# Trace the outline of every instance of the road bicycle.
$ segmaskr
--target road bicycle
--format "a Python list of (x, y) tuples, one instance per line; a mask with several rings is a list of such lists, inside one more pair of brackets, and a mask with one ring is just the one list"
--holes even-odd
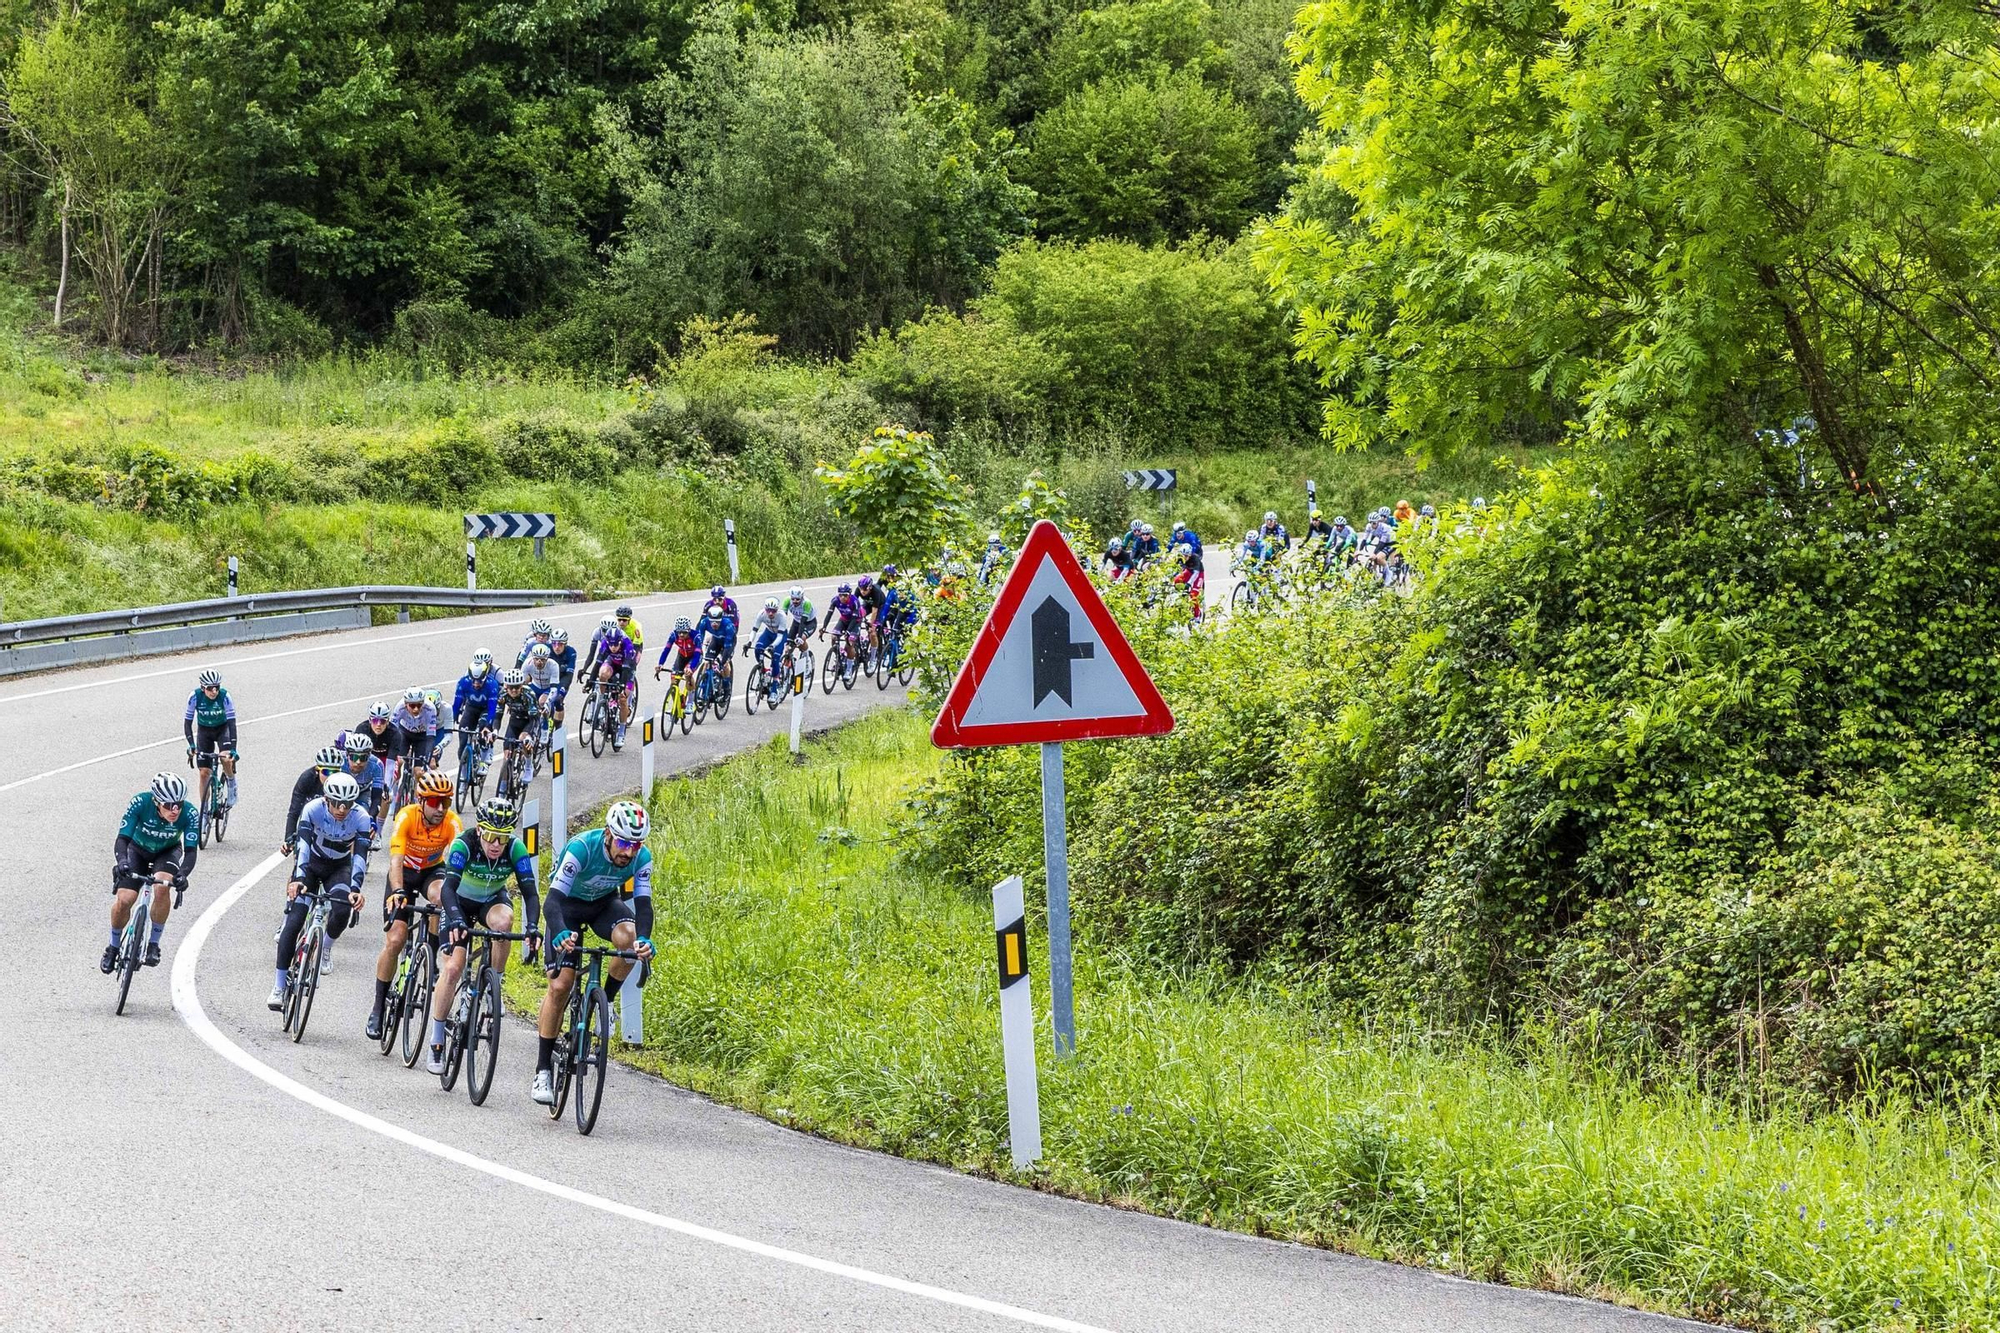
[(663, 741), (672, 735), (677, 726), (683, 735), (690, 732), (694, 723), (690, 686), (685, 671), (676, 670), (672, 675), (662, 700), (658, 726), (658, 738)]
[(836, 679), (846, 688), (851, 690), (860, 667), (860, 654), (855, 630), (835, 631), (833, 645), (822, 668), (821, 679), (823, 693), (831, 694)]
[[(120, 936), (117, 963), (114, 973), (118, 988), (114, 1014), (122, 1015), (133, 978), (143, 965), (143, 957), (148, 939), (151, 904), (157, 891), (161, 886), (150, 873), (144, 879), (127, 924)], [(185, 890), (183, 886), (176, 882), (174, 905), (178, 910)]]
[(309, 914), (300, 932), (288, 967), (284, 1005), (282, 1009), (283, 1027), (295, 1044), (302, 1041), (319, 983), (328, 938), (326, 926), (333, 910), (348, 910), (345, 902), (335, 902), (323, 887), (301, 888), (301, 896), (307, 897), (310, 904)]
[(692, 703), (695, 723), (700, 724), (711, 709), (718, 720), (725, 718), (732, 704), (731, 690), (721, 673), (716, 654), (711, 653), (705, 663), (695, 688)]
[(436, 936), (433, 923), (440, 909), (417, 896), (413, 886), (406, 886), (405, 895), (413, 898), (411, 928), (398, 958), (385, 1007), (379, 1043), (381, 1054), (388, 1055), (400, 1039), (404, 1066), (413, 1067), (422, 1051), (436, 974), (435, 950)]
[[(206, 757), (210, 760), (205, 809), (202, 813), (198, 835), (198, 845), (204, 848), (208, 846), (212, 837), (217, 846), (223, 842), (230, 812), (233, 807), (224, 800), (227, 782), (222, 769), (222, 749), (216, 748), (207, 752)], [(197, 756), (191, 754), (188, 759), (190, 767), (200, 771)]]
[(609, 958), (639, 961), (637, 952), (603, 947), (584, 947), (574, 951), (578, 958), (563, 958), (558, 965), (579, 972), (566, 1005), (551, 1065), (554, 1098), (547, 1108), (551, 1119), (560, 1119), (575, 1082), (575, 1121), (579, 1134), (590, 1135), (598, 1117), (608, 1060), (612, 1028), (611, 1006), (601, 984), (602, 959)]
[(753, 713), (760, 703), (769, 710), (775, 711), (779, 703), (787, 694), (801, 692), (809, 686), (815, 668), (815, 658), (811, 648), (799, 635), (788, 640), (784, 653), (778, 657), (776, 673), (767, 667), (761, 654), (746, 678), (745, 711)]
[(461, 813), (476, 810), (483, 796), (491, 762), (491, 743), (484, 738), (466, 739), (477, 734), (461, 730), (461, 743), (457, 778), (454, 795), (454, 807)]
[[(617, 688), (615, 684), (592, 679), (589, 684), (578, 726), (579, 741), (589, 747), (593, 757), (601, 757), (607, 744), (616, 745), (618, 730)], [(623, 687), (629, 696), (636, 699), (636, 685)]]
[(482, 1105), (490, 1089), (504, 1013), (500, 971), (491, 965), (491, 942), (495, 940), (521, 941), (528, 938), (525, 933), (492, 932), (480, 927), (469, 930), (467, 963), (458, 983), (447, 1019), (444, 1067), (439, 1080), (444, 1091), (451, 1092), (464, 1065), (469, 1099), (475, 1105)]
[(890, 629), (877, 656), (874, 674), (879, 690), (886, 690), (892, 677), (905, 686), (909, 685), (915, 674), (915, 662), (913, 654), (905, 645), (906, 625), (898, 624)]

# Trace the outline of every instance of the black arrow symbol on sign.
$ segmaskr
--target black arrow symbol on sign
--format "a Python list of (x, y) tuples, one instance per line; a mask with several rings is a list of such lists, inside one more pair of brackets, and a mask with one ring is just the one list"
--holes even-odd
[(1072, 694), (1072, 663), (1076, 660), (1093, 658), (1095, 645), (1092, 641), (1072, 642), (1070, 636), (1070, 611), (1053, 596), (1047, 596), (1031, 615), (1031, 635), (1033, 654), (1033, 707), (1037, 707), (1051, 693), (1058, 694), (1066, 705), (1074, 705)]

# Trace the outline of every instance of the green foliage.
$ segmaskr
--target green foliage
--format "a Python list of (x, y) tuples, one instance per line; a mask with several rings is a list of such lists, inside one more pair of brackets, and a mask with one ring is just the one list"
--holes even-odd
[(1077, 92), (1096, 82), (1124, 75), (1154, 81), (1189, 69), (1200, 75), (1223, 68), (1228, 54), (1209, 36), (1215, 13), (1207, 0), (1129, 0), (1080, 12), (1065, 33), (1054, 58), (1054, 82), (1067, 93)]
[(2000, 122), (1985, 74), (2000, 44), (1990, 13), (1969, 2), (1892, 9), (1853, 0), (1732, 0), (1673, 13), (1597, 0), (1495, 7), (1331, 0), (1302, 9), (1293, 46), (1301, 91), (1329, 138), (1310, 170), (1319, 184), (1270, 229), (1262, 251), (1269, 276), (1300, 313), (1300, 342), (1331, 388), (1325, 426), (1343, 444), (1406, 438), (1431, 449), (1485, 444), (1496, 431), (1547, 437), (1572, 420), (1607, 444), (1731, 440), (1809, 413), (1829, 474), (1861, 488), (1887, 483), (1904, 460), (1958, 452), (1983, 430), (2000, 354), (1991, 337), (2000, 309), (1989, 253)]
[(1216, 91), (1191, 72), (1153, 78), (1117, 77), (1089, 85), (1037, 119), (1023, 178), (1040, 194), (1039, 221), (1043, 233), (1082, 239), (1116, 236), (1146, 244), (1210, 234), (1232, 237), (1248, 219), (1250, 201), (1257, 188), (1257, 130), (1248, 113), (1225, 91)]
[[(1541, 1288), (1573, 1291), (1753, 1327), (1783, 1330), (1973, 1328), (1993, 1322), (1993, 1173), (1983, 1167), (2000, 1137), (1990, 1103), (1944, 1113), (1886, 1096), (1837, 1116), (1810, 1116), (1780, 1099), (1762, 1111), (1674, 1084), (1650, 1088), (1617, 1077), (1556, 1041), (1474, 1046), (1389, 1024), (1348, 1025), (1276, 984), (1225, 984), (1209, 974), (1159, 971), (1129, 958), (1113, 932), (1087, 921), (1078, 941), (1076, 985), (1083, 1058), (1043, 1065), (1044, 1163), (1018, 1178), (1007, 1160), (987, 890), (996, 873), (967, 894), (896, 859), (902, 794), (911, 782), (965, 765), (927, 747), (922, 717), (891, 713), (812, 744), (801, 768), (777, 745), (697, 780), (663, 784), (654, 805), (666, 985), (645, 989), (648, 1044), (625, 1059), (797, 1129), (1127, 1207)], [(510, 986), (516, 1001), (532, 999), (539, 974), (521, 968)], [(1038, 835), (1001, 874), (1039, 862)], [(1156, 744), (1126, 742), (1147, 763), (1169, 758)], [(1037, 907), (1030, 905), (1030, 941), (1043, 939)]]
[(872, 562), (906, 564), (917, 568), (930, 561), (966, 524), (963, 488), (945, 470), (931, 434), (895, 425), (878, 427), (871, 438), (859, 448), (843, 470), (820, 464), (815, 472), (829, 494), (832, 510), (860, 529)]

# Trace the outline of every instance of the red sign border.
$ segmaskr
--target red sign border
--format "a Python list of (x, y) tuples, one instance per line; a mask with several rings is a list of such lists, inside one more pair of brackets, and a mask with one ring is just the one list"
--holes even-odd
[[(961, 748), (1159, 735), (1174, 729), (1173, 715), (1056, 524), (1042, 519), (1031, 530), (946, 698), (930, 737), (937, 748)], [(1141, 713), (1104, 718), (1075, 718), (966, 726), (961, 723), (1044, 559), (1052, 560), (1139, 701)]]

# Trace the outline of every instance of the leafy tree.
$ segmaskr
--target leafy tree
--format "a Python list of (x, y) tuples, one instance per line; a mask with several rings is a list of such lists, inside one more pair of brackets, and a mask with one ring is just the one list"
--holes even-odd
[(953, 538), (961, 535), (968, 519), (963, 486), (945, 470), (939, 450), (929, 432), (911, 431), (900, 425), (884, 425), (862, 446), (843, 470), (820, 464), (815, 472), (828, 490), (835, 513), (860, 527), (872, 561), (920, 566), (932, 562)]
[(1269, 276), (1300, 313), (1300, 343), (1332, 388), (1325, 428), (1343, 445), (1395, 436), (1449, 449), (1508, 433), (1554, 433), (1574, 419), (1590, 437), (1618, 443), (1748, 442), (1754, 430), (1805, 416), (1833, 473), (1858, 490), (1875, 489), (1901, 460), (1957, 448), (1983, 421), (2000, 373), (2000, 277), (1989, 262), (2000, 168), (2000, 107), (1989, 94), (1997, 40), (1990, 7), (1968, 0), (1904, 8), (1850, 0), (1712, 0), (1692, 6), (1544, 0), (1507, 7), (1400, 0), (1326, 0), (1303, 9), (1293, 47), (1301, 91), (1327, 131), (1326, 151), (1312, 167), (1318, 188), (1271, 228), (1261, 252)]
[(1232, 237), (1249, 218), (1248, 204), (1257, 186), (1257, 132), (1249, 116), (1228, 93), (1212, 89), (1193, 73), (1180, 73), (1149, 82), (1122, 76), (1091, 85), (1035, 121), (1025, 178), (1042, 197), (1039, 220), (1043, 233), (1081, 239), (1114, 236), (1146, 243), (1210, 233)]
[(1127, 0), (1078, 13), (1065, 31), (1052, 59), (1052, 79), (1062, 93), (1073, 94), (1095, 82), (1124, 75), (1152, 81), (1187, 69), (1206, 76), (1227, 68), (1228, 56), (1210, 33), (1215, 13), (1207, 0)]

